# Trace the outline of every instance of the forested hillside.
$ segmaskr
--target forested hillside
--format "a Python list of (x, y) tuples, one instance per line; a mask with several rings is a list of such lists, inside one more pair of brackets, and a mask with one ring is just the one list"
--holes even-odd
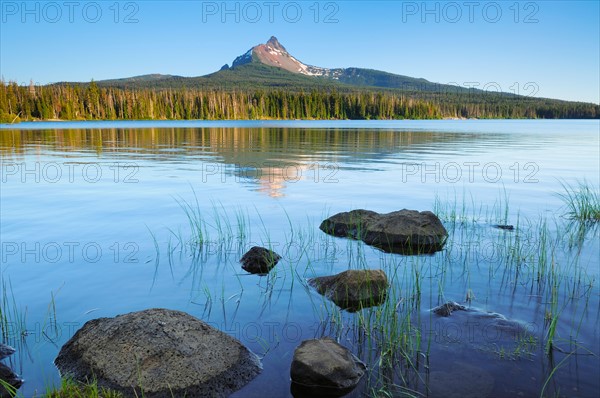
[(74, 85), (64, 84), (41, 86), (23, 86), (2, 81), (0, 85), (0, 122), (9, 123), (27, 120), (49, 120), (53, 119), (72, 120), (161, 119), (205, 119), (209, 120), (232, 119), (428, 119), (451, 118), (600, 118), (600, 107), (594, 104), (524, 97), (501, 93), (463, 92), (458, 93), (362, 89), (340, 91), (336, 88), (320, 88), (306, 91), (301, 88), (234, 89), (200, 88), (124, 88), (100, 86), (94, 82)]

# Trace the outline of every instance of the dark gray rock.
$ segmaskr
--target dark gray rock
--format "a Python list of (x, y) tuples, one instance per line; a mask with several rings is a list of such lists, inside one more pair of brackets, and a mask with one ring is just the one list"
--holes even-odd
[(258, 357), (235, 339), (183, 312), (163, 309), (151, 309), (110, 318), (102, 318), (89, 321), (63, 346), (55, 362), (63, 377), (68, 376), (80, 381), (97, 378), (99, 386), (119, 391), (128, 397), (143, 396), (148, 398), (180, 396), (224, 397), (241, 388), (260, 373), (261, 365)]
[(389, 285), (387, 277), (383, 270), (348, 270), (336, 275), (312, 278), (308, 281), (318, 292), (334, 302), (338, 306), (349, 311), (356, 311), (363, 308), (380, 305), (386, 300)]
[(339, 213), (330, 217), (322, 222), (319, 228), (326, 233), (338, 237), (343, 237), (362, 240), (366, 233), (367, 227), (379, 220), (381, 215), (373, 211), (360, 209), (347, 212)]
[(513, 231), (516, 228), (512, 225), (503, 225), (497, 224), (499, 225), (494, 225), (494, 229), (495, 228), (503, 230)]
[(0, 343), (0, 360), (1, 360), (15, 353), (15, 349), (7, 345)]
[(355, 388), (365, 372), (366, 366), (346, 348), (329, 338), (305, 340), (295, 351), (291, 366), (292, 392), (295, 397), (304, 396), (340, 396), (348, 393)]
[(0, 380), (1, 380), (11, 386), (13, 390), (9, 390), (4, 386), (0, 383), (0, 398), (7, 398), (15, 396), (14, 392), (20, 388), (23, 384), (23, 380), (19, 377), (7, 366), (1, 363), (0, 364)]
[(443, 317), (447, 317), (451, 315), (453, 311), (465, 311), (466, 307), (455, 302), (450, 301), (448, 302), (443, 304), (439, 306), (432, 309), (432, 313), (433, 312), (438, 315)]
[(274, 267), (281, 258), (281, 256), (274, 252), (263, 247), (254, 246), (247, 252), (243, 255), (240, 261), (244, 270), (253, 274), (266, 274)]
[(424, 254), (433, 253), (442, 249), (446, 241), (448, 234), (442, 223), (436, 215), (428, 211), (419, 212), (419, 211), (403, 209), (392, 213), (382, 214), (366, 210), (355, 210), (337, 214), (323, 221), (319, 228), (326, 233), (340, 237), (346, 237), (361, 240), (370, 245), (377, 247), (386, 252), (405, 254)]

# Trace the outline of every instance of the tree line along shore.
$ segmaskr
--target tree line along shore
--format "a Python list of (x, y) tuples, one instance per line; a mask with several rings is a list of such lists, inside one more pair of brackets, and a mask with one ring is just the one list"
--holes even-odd
[(307, 90), (290, 87), (263, 89), (226, 89), (178, 88), (174, 89), (156, 88), (121, 88), (101, 86), (94, 82), (83, 84), (59, 84), (40, 86), (25, 86), (12, 82), (0, 81), (0, 123), (42, 120), (179, 120), (196, 119), (205, 120), (286, 119), (357, 120), (473, 118), (496, 119), (600, 119), (600, 106), (591, 103), (575, 102), (520, 96), (505, 93), (473, 92), (454, 93), (364, 89), (352, 91), (342, 91), (322, 89)]

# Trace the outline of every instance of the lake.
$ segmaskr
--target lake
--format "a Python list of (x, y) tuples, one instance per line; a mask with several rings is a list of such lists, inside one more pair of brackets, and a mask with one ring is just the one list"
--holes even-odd
[[(294, 350), (303, 340), (328, 335), (353, 351), (370, 369), (350, 396), (380, 395), (473, 396), (596, 396), (600, 388), (600, 350), (599, 227), (568, 220), (561, 193), (586, 181), (597, 191), (600, 184), (600, 121), (450, 121), (86, 122), (26, 123), (0, 126), (1, 191), (0, 196), (1, 271), (2, 339), (19, 350), (7, 363), (27, 381), (19, 391), (27, 398), (61, 381), (52, 362), (62, 345), (88, 320), (156, 307), (186, 311), (240, 340), (263, 359), (264, 372), (233, 397), (290, 396), (289, 369)], [(450, 235), (444, 250), (433, 255), (411, 256), (384, 253), (361, 242), (327, 236), (317, 228), (322, 220), (336, 213), (361, 208), (385, 213), (401, 209), (432, 210), (441, 218)], [(383, 269), (392, 283), (386, 304), (353, 312), (342, 311), (307, 285), (305, 280), (350, 269)], [(515, 337), (456, 318), (439, 319), (428, 310), (451, 299), (485, 313), (491, 311), (522, 324), (528, 333)], [(253, 245), (269, 246), (283, 257), (269, 276), (249, 275), (240, 268), (239, 258)], [(513, 231), (494, 228), (496, 224), (514, 225)]]

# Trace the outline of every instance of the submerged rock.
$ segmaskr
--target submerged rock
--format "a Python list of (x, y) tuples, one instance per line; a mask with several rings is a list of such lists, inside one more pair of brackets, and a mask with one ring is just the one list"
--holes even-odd
[[(486, 332), (491, 336), (501, 339), (516, 339), (530, 334), (532, 325), (527, 325), (515, 320), (506, 318), (504, 315), (494, 312), (473, 309), (468, 312), (469, 316), (476, 324), (488, 329)], [(494, 334), (490, 331), (495, 330)]]
[(430, 310), (441, 317), (449, 317), (453, 312), (460, 311), (465, 315), (459, 319), (452, 317), (456, 321), (460, 321), (464, 318), (471, 326), (481, 326), (486, 329), (490, 330), (494, 329), (508, 336), (517, 337), (527, 332), (526, 326), (517, 321), (508, 319), (501, 314), (489, 311), (483, 311), (478, 309), (466, 307), (453, 301), (450, 301)]
[(432, 371), (429, 376), (429, 381), (428, 385), (430, 392), (430, 397), (435, 398), (482, 398), (491, 397), (494, 387), (495, 381), (491, 374), (480, 367), (461, 362), (455, 362), (453, 366), (442, 371)]
[(356, 311), (361, 308), (375, 306), (382, 304), (387, 299), (387, 291), (389, 286), (387, 276), (383, 270), (348, 270), (336, 275), (313, 278), (309, 280), (309, 284), (314, 287), (318, 292), (334, 302), (337, 306), (350, 311)]
[(440, 341), (451, 342), (459, 348), (461, 342), (473, 348), (479, 347), (481, 348), (492, 347), (495, 351), (505, 343), (512, 344), (520, 340), (529, 341), (535, 341), (535, 324), (527, 324), (507, 318), (501, 314), (474, 308), (468, 308), (455, 302), (448, 302), (430, 310), (441, 317), (438, 322), (451, 322), (453, 326), (446, 328), (445, 323), (437, 324), (434, 333), (443, 332), (439, 335)]
[(14, 391), (7, 389), (4, 385), (0, 384), (0, 398), (6, 398), (16, 396), (12, 393), (20, 388), (23, 384), (23, 380), (17, 375), (7, 366), (1, 363), (0, 364), (0, 380), (12, 387)]
[(438, 315), (443, 317), (447, 317), (451, 315), (453, 311), (458, 311), (460, 310), (465, 311), (466, 307), (455, 302), (450, 301), (448, 302), (443, 304), (439, 306), (432, 309), (431, 311)]
[(495, 228), (503, 230), (513, 231), (516, 228), (512, 225), (504, 225), (496, 224), (498, 225), (494, 225), (494, 229)]
[(180, 396), (224, 397), (241, 388), (260, 373), (261, 365), (258, 357), (232, 337), (183, 312), (163, 309), (150, 309), (109, 318), (102, 318), (89, 321), (63, 346), (55, 362), (63, 377), (68, 376), (80, 381), (96, 378), (99, 386), (119, 391), (128, 397), (143, 396), (148, 398)]
[(292, 392), (295, 397), (305, 397), (324, 396), (333, 397), (345, 395), (355, 388), (365, 372), (366, 366), (346, 348), (329, 338), (305, 340), (295, 351), (290, 371), (292, 382)]
[(0, 343), (0, 360), (1, 360), (15, 353), (15, 349), (7, 345)]
[(244, 270), (253, 274), (266, 274), (276, 265), (281, 258), (281, 256), (270, 250), (263, 247), (254, 246), (247, 252), (243, 255), (240, 261)]
[(386, 252), (405, 254), (422, 254), (433, 253), (442, 249), (446, 241), (448, 234), (438, 217), (430, 211), (418, 211), (405, 209), (386, 214), (381, 214), (366, 210), (354, 210), (349, 212), (339, 213), (321, 222), (320, 228), (323, 232), (340, 237), (346, 237), (361, 240), (367, 244), (377, 247)]

